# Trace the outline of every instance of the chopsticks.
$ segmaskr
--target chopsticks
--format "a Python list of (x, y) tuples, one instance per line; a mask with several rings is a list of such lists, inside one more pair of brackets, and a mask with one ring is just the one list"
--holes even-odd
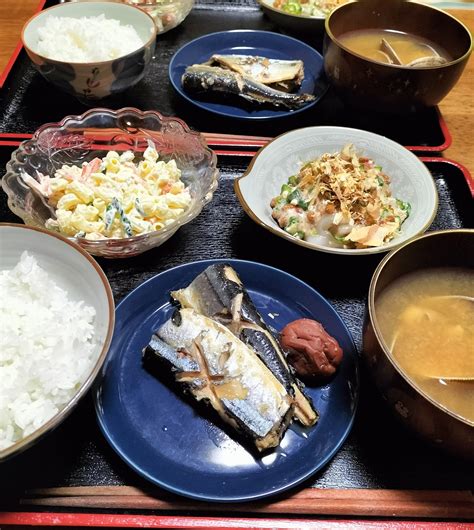
[[(222, 156), (246, 156), (250, 157), (254, 156), (257, 150), (265, 145), (273, 139), (270, 137), (234, 134), (218, 133), (209, 133), (203, 132), (202, 135), (209, 146), (218, 149), (213, 149), (216, 154)], [(21, 142), (31, 138), (33, 134), (5, 133), (0, 135), (0, 146), (6, 146), (15, 147), (19, 146)], [(95, 129), (84, 136), (99, 141), (106, 141), (121, 133), (116, 129)], [(125, 143), (121, 146), (117, 145), (110, 147), (114, 149), (120, 148), (127, 149), (131, 146)], [(100, 149), (107, 149), (107, 145), (101, 144)], [(224, 147), (229, 149), (220, 149)]]
[(389, 517), (474, 519), (474, 501), (473, 492), (466, 490), (394, 490), (372, 489), (327, 489), (307, 488), (285, 497), (279, 497), (275, 500), (239, 503), (211, 503), (186, 499), (158, 489), (143, 490), (135, 487), (125, 486), (80, 486), (37, 489), (28, 491), (20, 501), (21, 505), (71, 508), (100, 509), (125, 509), (179, 511), (232, 512), (262, 514), (279, 514), (312, 515)]
[(230, 146), (234, 145), (240, 147), (244, 146), (255, 147), (262, 147), (272, 140), (272, 138), (268, 137), (245, 135), (238, 135), (214, 133), (202, 133), (207, 143), (214, 146), (221, 145)]

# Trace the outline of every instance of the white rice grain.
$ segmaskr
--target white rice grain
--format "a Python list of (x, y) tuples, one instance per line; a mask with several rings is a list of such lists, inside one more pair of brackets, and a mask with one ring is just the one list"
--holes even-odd
[(0, 271), (0, 320), (1, 324), (0, 343), (0, 451), (8, 447), (33, 432), (49, 420), (70, 401), (90, 372), (98, 354), (94, 337), (94, 325), (95, 309), (79, 301), (70, 300), (67, 292), (60, 288), (38, 264), (34, 257), (24, 252), (19, 263), (11, 270)]
[(72, 63), (86, 63), (113, 60), (128, 54), (142, 47), (144, 43), (132, 25), (122, 25), (118, 20), (108, 19), (103, 15), (75, 18), (50, 16), (46, 19), (45, 24), (38, 29), (38, 42), (36, 51), (41, 55), (54, 60)]

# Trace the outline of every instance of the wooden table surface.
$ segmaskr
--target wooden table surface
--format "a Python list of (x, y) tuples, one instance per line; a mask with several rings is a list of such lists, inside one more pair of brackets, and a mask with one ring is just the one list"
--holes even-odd
[[(444, 153), (446, 157), (453, 159), (467, 167), (470, 172), (474, 174), (474, 62), (472, 56), (460, 80), (448, 96), (443, 100), (439, 106), (447, 124), (452, 136), (452, 146)], [(0, 0), (0, 73), (4, 68), (18, 43), (23, 24), (33, 13), (38, 7), (40, 0)], [(474, 29), (474, 10), (456, 9), (449, 11), (465, 24), (473, 33)]]

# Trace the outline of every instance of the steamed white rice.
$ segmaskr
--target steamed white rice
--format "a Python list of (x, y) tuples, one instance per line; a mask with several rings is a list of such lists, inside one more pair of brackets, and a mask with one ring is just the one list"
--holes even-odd
[(98, 62), (112, 60), (130, 53), (142, 47), (144, 43), (132, 25), (122, 25), (117, 19), (108, 19), (103, 15), (98, 16), (76, 18), (50, 16), (46, 19), (45, 24), (38, 29), (38, 42), (36, 51), (45, 57), (58, 61), (78, 63)]
[(90, 372), (98, 354), (95, 342), (93, 323), (96, 310), (80, 301), (71, 300), (67, 292), (60, 288), (38, 264), (34, 257), (24, 252), (19, 263), (12, 270), (0, 272), (0, 320), (1, 324), (0, 343), (0, 450), (4, 449), (36, 430), (65, 406), (77, 391)]

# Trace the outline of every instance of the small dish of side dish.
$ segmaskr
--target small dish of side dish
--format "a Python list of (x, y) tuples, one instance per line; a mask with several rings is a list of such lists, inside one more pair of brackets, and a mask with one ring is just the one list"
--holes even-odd
[[(184, 264), (163, 272), (140, 285), (119, 304), (116, 315), (117, 323), (110, 356), (104, 368), (104, 379), (96, 394), (96, 409), (100, 427), (112, 447), (134, 470), (155, 484), (176, 493), (201, 500), (235, 502), (258, 499), (279, 493), (299, 484), (327, 463), (335, 454), (349, 433), (354, 418), (358, 397), (357, 353), (349, 331), (329, 303), (311, 287), (285, 272), (262, 264), (237, 260), (207, 260)], [(290, 371), (281, 345), (291, 349), (297, 372)], [(315, 376), (305, 379), (305, 386), (298, 380), (299, 374)], [(311, 363), (311, 375), (305, 368)], [(325, 370), (330, 361), (333, 368)]]
[(106, 276), (91, 256), (77, 245), (58, 235), (36, 228), (13, 224), (0, 223), (0, 290), (2, 294), (0, 305), (0, 319), (2, 323), (0, 377), (0, 407), (2, 414), (0, 421), (0, 462), (17, 454), (31, 446), (65, 419), (85, 394), (95, 379), (106, 357), (113, 333), (115, 317), (113, 295)]
[(349, 0), (257, 0), (265, 14), (274, 22), (278, 25), (294, 33), (302, 33), (320, 37), (324, 34), (324, 21), (331, 11)]
[(141, 112), (136, 109), (126, 108), (117, 111), (102, 109), (93, 109), (80, 116), (68, 116), (59, 123), (44, 125), (13, 153), (2, 182), (3, 190), (7, 193), (9, 207), (27, 224), (43, 227), (60, 233), (76, 241), (91, 254), (106, 257), (125, 257), (135, 255), (162, 244), (182, 226), (193, 219), (212, 198), (217, 182), (216, 156), (208, 147), (200, 134), (192, 131), (179, 118), (167, 118), (154, 111)]
[(171, 60), (169, 67), (169, 75), (172, 86), (180, 96), (192, 104), (204, 110), (227, 117), (262, 120), (289, 116), (309, 109), (315, 105), (327, 91), (328, 85), (323, 74), (323, 59), (319, 53), (306, 44), (293, 38), (272, 32), (251, 30), (233, 30), (205, 35), (190, 42), (178, 50)]
[(259, 151), (243, 176), (235, 181), (235, 191), (245, 211), (256, 222), (271, 232), (292, 242), (308, 248), (332, 253), (356, 255), (388, 251), (426, 230), (436, 214), (438, 200), (435, 185), (427, 168), (409, 151), (387, 138), (360, 130), (338, 127), (310, 127), (289, 132), (278, 137)]

